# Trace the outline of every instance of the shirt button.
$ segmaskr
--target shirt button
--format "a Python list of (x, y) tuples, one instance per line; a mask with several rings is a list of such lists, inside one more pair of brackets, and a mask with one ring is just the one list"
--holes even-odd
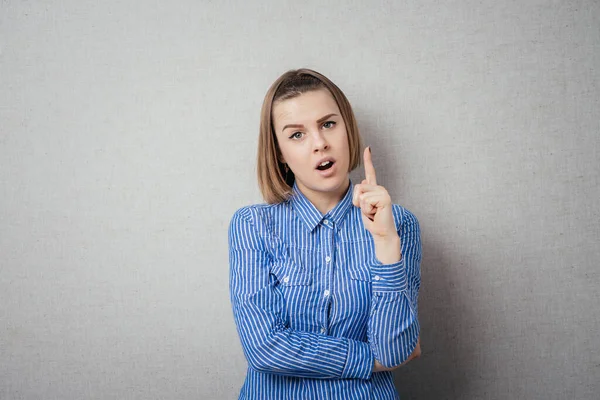
[(324, 292), (324, 296), (329, 296), (330, 292), (329, 290), (325, 290)]
[(325, 331), (326, 331), (324, 327), (321, 328), (321, 333), (325, 333)]
[(287, 276), (285, 277), (284, 277), (283, 281), (284, 283), (288, 283), (289, 281), (289, 277)]
[(382, 278), (380, 276), (376, 275), (375, 277), (374, 275), (374, 280), (378, 281)]
[(326, 256), (326, 262), (330, 262), (331, 261), (331, 257), (330, 256)]
[(329, 221), (328, 223), (328, 220), (324, 220), (323, 223), (326, 225), (328, 225)]

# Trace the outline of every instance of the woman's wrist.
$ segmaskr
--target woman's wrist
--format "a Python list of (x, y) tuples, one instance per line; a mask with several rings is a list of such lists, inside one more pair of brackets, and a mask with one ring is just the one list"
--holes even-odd
[(395, 235), (397, 236), (388, 238), (376, 240), (374, 241), (375, 247), (375, 254), (377, 259), (383, 264), (392, 264), (400, 261), (401, 257), (401, 245), (399, 236)]

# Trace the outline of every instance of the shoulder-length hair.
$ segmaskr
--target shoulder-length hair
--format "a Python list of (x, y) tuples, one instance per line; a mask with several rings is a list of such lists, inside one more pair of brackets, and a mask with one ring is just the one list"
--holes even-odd
[(349, 173), (361, 164), (361, 155), (362, 143), (355, 117), (351, 106), (345, 95), (333, 82), (323, 75), (313, 70), (304, 68), (285, 72), (273, 83), (265, 95), (261, 111), (257, 158), (257, 173), (259, 188), (265, 201), (270, 204), (277, 203), (287, 200), (291, 196), (295, 178), (291, 170), (286, 171), (286, 166), (281, 161), (281, 154), (273, 126), (272, 111), (274, 103), (296, 97), (306, 92), (322, 89), (326, 89), (331, 93), (339, 108), (347, 130), (349, 149)]

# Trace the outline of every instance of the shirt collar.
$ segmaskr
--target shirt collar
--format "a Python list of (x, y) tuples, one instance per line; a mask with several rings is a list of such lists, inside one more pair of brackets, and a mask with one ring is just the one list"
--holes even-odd
[(354, 183), (350, 180), (348, 189), (341, 201), (331, 210), (324, 215), (313, 205), (299, 189), (296, 182), (294, 182), (293, 189), (293, 194), (289, 200), (294, 210), (307, 227), (309, 231), (313, 231), (315, 227), (325, 219), (328, 219), (334, 222), (334, 227), (339, 227), (352, 205), (352, 199)]

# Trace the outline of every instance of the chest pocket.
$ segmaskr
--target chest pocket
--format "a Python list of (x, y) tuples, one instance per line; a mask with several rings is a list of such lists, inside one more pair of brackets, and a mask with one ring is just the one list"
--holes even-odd
[(311, 263), (306, 260), (298, 249), (292, 247), (285, 243), (277, 236), (272, 236), (270, 242), (272, 246), (272, 253), (273, 261), (271, 265), (270, 272), (276, 279), (280, 285), (285, 287), (302, 286), (307, 286), (312, 284)]
[(312, 275), (308, 267), (291, 259), (285, 259), (281, 260), (276, 260), (272, 267), (271, 272), (277, 279), (280, 285), (285, 286), (306, 286), (312, 284)]

